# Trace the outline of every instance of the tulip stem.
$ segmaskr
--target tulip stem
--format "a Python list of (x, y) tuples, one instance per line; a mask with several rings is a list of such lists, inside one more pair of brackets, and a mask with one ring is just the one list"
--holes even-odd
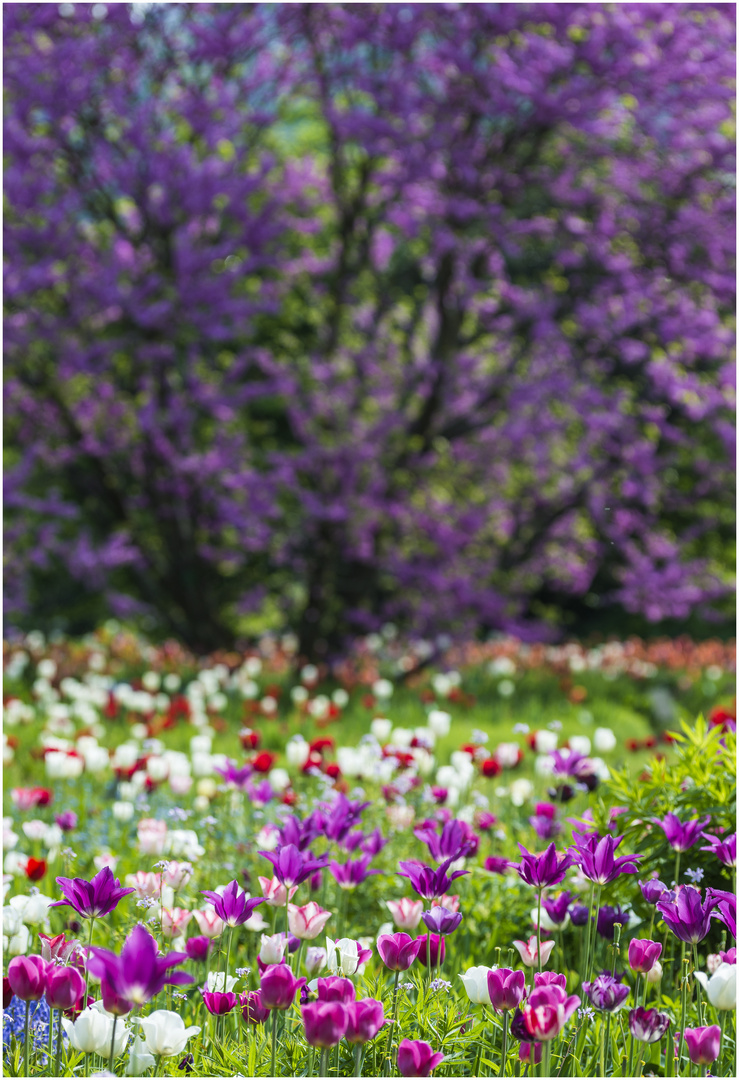
[(542, 970), (541, 945), (541, 915), (542, 893), (542, 889), (538, 888), (538, 895), (537, 920), (537, 952), (538, 970), (540, 974)]
[(276, 1047), (277, 1019), (277, 1009), (272, 1009), (272, 1029), (271, 1052), (271, 1057), (270, 1076), (275, 1077)]
[[(605, 1066), (606, 1050), (606, 1026), (604, 1018), (601, 1017), (601, 1029), (600, 1052), (600, 1075), (605, 1078), (606, 1074)], [(609, 1014), (609, 1020), (610, 1018), (610, 1012)]]
[(321, 1051), (319, 1069), (319, 1077), (327, 1077), (328, 1073), (328, 1054), (329, 1052), (328, 1047), (323, 1047)]
[(90, 925), (87, 951), (85, 959), (85, 984), (84, 997), (82, 1003), (82, 1008), (83, 1010), (87, 1008), (89, 977), (89, 969), (88, 965), (89, 953), (91, 946), (93, 936), (93, 932), (95, 917), (90, 917)]
[(589, 971), (590, 963), (590, 950), (591, 928), (593, 904), (595, 891), (595, 881), (591, 885), (591, 890), (590, 899), (588, 907), (588, 918), (586, 930), (586, 940), (585, 963), (584, 969), (585, 977), (585, 981), (590, 979)]
[(226, 964), (224, 977), (223, 992), (227, 992), (228, 973), (230, 964), (230, 955), (234, 928), (229, 926), (229, 932), (227, 949)]
[(354, 1077), (361, 1077), (362, 1073), (362, 1062), (363, 1048), (361, 1044), (357, 1044), (354, 1049)]
[(47, 1062), (49, 1073), (49, 1077), (53, 1075), (51, 1071), (52, 1053), (52, 1044), (53, 1028), (54, 1010), (50, 1008), (49, 1011), (48, 1036), (47, 1057)]
[[(681, 1030), (677, 1056), (678, 1060), (677, 1070), (680, 1071), (685, 1029), (687, 1005), (687, 989), (688, 979), (687, 972), (684, 966), (684, 956), (682, 967), (683, 972), (681, 996)], [(684, 951), (684, 942), (683, 944), (683, 953)]]
[(61, 1055), (62, 1047), (62, 1009), (57, 1010), (57, 1040), (55, 1060), (55, 1070), (54, 1075), (59, 1076), (60, 1074)]
[(427, 988), (430, 993), (430, 986), (432, 979), (432, 975), (430, 957), (430, 929), (426, 936), (427, 974), (428, 980), (428, 984)]
[(24, 1045), (24, 1074), (27, 1078), (29, 1075), (29, 1036), (30, 1014), (30, 1000), (26, 1000), (25, 1005)]
[(109, 1057), (109, 1069), (111, 1073), (114, 1072), (114, 1059), (115, 1037), (118, 1015), (114, 1013), (113, 1018), (112, 1034)]
[(397, 1019), (398, 984), (400, 972), (398, 969), (395, 974), (393, 993), (393, 1004), (392, 1011), (393, 1019), (388, 1031), (388, 1035), (383, 1072), (389, 1069), (392, 1051), (392, 1043), (394, 1034), (394, 1030)]
[(507, 1009), (503, 1012), (503, 1027), (502, 1036), (501, 1059), (500, 1076), (505, 1077), (507, 1053), (508, 1031), (509, 1013)]
[[(699, 1025), (703, 1025), (705, 1020), (703, 1006), (701, 989), (699, 981), (695, 979), (696, 988)], [(693, 956), (693, 971), (695, 972), (698, 967), (698, 961), (697, 946), (694, 942), (692, 946)]]
[(548, 1040), (544, 1042), (543, 1055), (543, 1066), (542, 1075), (545, 1077), (550, 1077), (551, 1075), (550, 1059), (551, 1051), (551, 1042)]

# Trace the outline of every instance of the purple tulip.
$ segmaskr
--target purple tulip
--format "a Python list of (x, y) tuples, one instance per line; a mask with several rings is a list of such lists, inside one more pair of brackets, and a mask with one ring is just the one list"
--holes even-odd
[(120, 956), (104, 948), (93, 947), (88, 962), (89, 972), (110, 984), (121, 998), (138, 1005), (148, 1002), (166, 985), (182, 985), (194, 982), (193, 977), (185, 972), (169, 972), (171, 968), (185, 961), (188, 954), (175, 952), (162, 956), (157, 955), (157, 945), (152, 936), (141, 924), (137, 924), (128, 935), (122, 947)]
[(508, 1011), (517, 1008), (521, 1003), (525, 995), (526, 988), (525, 983), (526, 977), (524, 971), (515, 971), (505, 968), (494, 968), (487, 973), (487, 986), (492, 1007), (498, 1012)]
[(639, 885), (645, 902), (651, 905), (655, 904), (664, 897), (664, 894), (669, 892), (668, 888), (662, 881), (657, 878), (651, 878), (645, 882), (639, 881)]
[(318, 1001), (337, 1002), (348, 1005), (355, 1001), (356, 993), (354, 985), (350, 979), (339, 976), (330, 976), (317, 979), (317, 987)]
[(422, 919), (427, 928), (434, 933), (445, 936), (454, 932), (459, 926), (463, 917), (460, 912), (452, 912), (442, 906), (433, 906), (430, 911), (422, 913)]
[(736, 896), (728, 891), (709, 888), (706, 891), (708, 899), (716, 903), (715, 917), (724, 924), (736, 940)]
[(531, 886), (538, 889), (553, 886), (562, 882), (570, 866), (574, 865), (574, 859), (569, 853), (563, 854), (558, 854), (554, 843), (551, 843), (541, 855), (530, 854), (522, 844), (517, 845), (523, 857), (519, 864), (512, 864), (524, 881)]
[(203, 999), (207, 1009), (211, 1014), (218, 1015), (223, 1015), (229, 1012), (235, 1007), (237, 1000), (236, 995), (232, 992), (209, 991), (203, 988), (202, 993)]
[(78, 817), (76, 813), (70, 810), (61, 813), (55, 816), (55, 822), (64, 833), (72, 831), (77, 827)]
[(629, 987), (619, 982), (608, 973), (599, 975), (591, 982), (583, 982), (583, 990), (595, 1008), (601, 1011), (613, 1012), (624, 1004), (630, 992)]
[(433, 825), (417, 827), (414, 831), (414, 836), (426, 844), (430, 855), (436, 862), (441, 863), (446, 860), (456, 861), (457, 859), (475, 854), (479, 846), (479, 840), (470, 825), (457, 819), (445, 822), (439, 835)]
[(428, 1077), (431, 1073), (444, 1059), (445, 1055), (439, 1052), (434, 1052), (430, 1044), (424, 1041), (405, 1039), (400, 1042), (397, 1055), (397, 1065), (400, 1075), (406, 1077)]
[(562, 925), (565, 921), (567, 917), (569, 904), (573, 896), (569, 891), (565, 891), (555, 898), (543, 898), (542, 905), (552, 922), (558, 926)]
[(643, 856), (632, 855), (615, 858), (613, 854), (624, 838), (608, 836), (599, 839), (597, 834), (584, 835), (575, 831), (573, 835), (576, 839), (575, 846), (570, 849), (574, 860), (580, 867), (583, 874), (591, 881), (602, 886), (611, 883), (624, 873), (638, 873), (636, 864)]
[(250, 778), (254, 771), (253, 767), (248, 763), (240, 767), (229, 758), (224, 767), (215, 767), (214, 771), (223, 777), (225, 781), (240, 790), (245, 790), (247, 782)]
[(270, 1010), (263, 1005), (261, 995), (261, 990), (256, 991), (242, 992), (239, 996), (239, 1001), (244, 1021), (249, 1024), (256, 1025), (265, 1022), (269, 1015)]
[(374, 999), (365, 999), (361, 1001), (348, 1003), (346, 1007), (348, 1022), (345, 1036), (348, 1042), (354, 1044), (363, 1044), (374, 1039), (385, 1024), (384, 1010), (381, 1002)]
[(710, 845), (699, 850), (712, 852), (722, 864), (730, 868), (736, 868), (736, 832), (724, 840), (709, 834), (703, 837)]
[(596, 926), (597, 933), (606, 940), (611, 941), (614, 939), (614, 930), (615, 924), (619, 923), (623, 926), (627, 926), (629, 922), (629, 915), (620, 906), (614, 907), (608, 905), (604, 905), (599, 908), (597, 915)]
[(203, 890), (202, 894), (210, 900), (217, 914), (227, 926), (232, 927), (240, 926), (248, 920), (256, 907), (265, 902), (263, 897), (247, 899), (246, 893), (241, 889), (236, 880), (232, 880), (226, 887), (222, 896), (218, 892)]
[(51, 967), (48, 972), (45, 991), (47, 1003), (50, 1009), (56, 1009), (64, 1011), (74, 1009), (77, 1005), (85, 990), (85, 982), (77, 969), (71, 966), (64, 966), (60, 967)]
[(432, 968), (443, 963), (445, 958), (445, 943), (443, 935), (432, 934), (422, 935), (414, 940), (420, 944), (417, 956), (418, 961), (426, 967), (429, 962)]
[(13, 994), (23, 1001), (37, 1001), (43, 996), (48, 972), (51, 966), (40, 956), (33, 954), (29, 956), (17, 956), (10, 960), (8, 968), (8, 978)]
[(304, 855), (295, 845), (290, 844), (279, 847), (275, 852), (260, 851), (259, 854), (266, 858), (272, 863), (274, 876), (287, 888), (299, 885), (310, 877), (317, 870), (321, 869), (327, 865), (328, 860), (326, 856), (316, 859)]
[(688, 1028), (684, 1029), (684, 1036), (691, 1062), (703, 1066), (710, 1065), (720, 1056), (721, 1030), (718, 1025), (705, 1026), (692, 1029)]
[(514, 1012), (510, 1024), (510, 1032), (511, 1036), (520, 1042), (529, 1041), (531, 1037), (526, 1026), (522, 1009), (518, 1007)]
[(629, 1016), (629, 1028), (632, 1036), (640, 1042), (651, 1043), (659, 1041), (665, 1033), (670, 1023), (670, 1019), (667, 1014), (659, 1012), (655, 1009), (646, 1009), (642, 1007), (631, 1009)]
[(382, 851), (389, 841), (388, 839), (383, 836), (379, 828), (376, 828), (373, 832), (364, 838), (361, 843), (361, 848), (364, 853), (374, 857)]
[(328, 869), (341, 889), (353, 889), (365, 881), (370, 874), (378, 874), (379, 870), (369, 870), (368, 867), (372, 856), (364, 855), (357, 860), (349, 860), (343, 864), (333, 861), (329, 864)]
[(629, 944), (628, 953), (629, 966), (636, 973), (647, 973), (651, 971), (662, 952), (662, 944), (648, 939), (632, 939)]
[(550, 841), (561, 832), (562, 827), (556, 816), (554, 804), (546, 803), (541, 803), (536, 805), (536, 813), (528, 819), (538, 838), (543, 841)]
[(323, 1048), (337, 1045), (345, 1035), (348, 1026), (349, 1018), (347, 1007), (339, 1001), (327, 1001), (319, 1000), (301, 1007), (306, 1040), (310, 1045)]
[(262, 1004), (269, 1009), (286, 1010), (292, 1005), (296, 991), (308, 982), (303, 976), (297, 980), (286, 963), (269, 965), (261, 975), (260, 983), (261, 997)]
[(507, 858), (492, 856), (485, 858), (484, 869), (490, 872), (497, 873), (502, 875), (506, 874), (508, 870), (513, 864)]
[(117, 1016), (127, 1015), (134, 1007), (134, 1002), (122, 996), (115, 987), (103, 978), (100, 985), (102, 999), (104, 1007), (106, 1011)]
[(207, 960), (208, 952), (210, 945), (210, 939), (204, 936), (198, 936), (187, 939), (185, 947), (188, 958), (198, 962), (202, 962)]
[(523, 1063), (530, 1064), (532, 1060), (536, 1065), (540, 1064), (543, 1053), (543, 1043), (522, 1041), (519, 1047), (519, 1060)]
[(71, 879), (59, 876), (56, 880), (62, 891), (64, 899), (51, 904), (49, 907), (70, 906), (83, 918), (97, 918), (112, 912), (123, 897), (136, 891), (132, 888), (121, 888), (119, 879), (115, 879), (111, 869), (106, 866), (89, 881), (79, 878)]
[(584, 926), (588, 923), (589, 913), (589, 909), (587, 905), (579, 904), (574, 904), (570, 910), (570, 918), (572, 925), (577, 927)]
[(700, 890), (688, 884), (679, 888), (674, 901), (661, 901), (657, 903), (656, 908), (671, 931), (681, 940), (695, 945), (705, 938), (709, 932), (713, 909), (719, 901), (709, 898), (702, 902)]
[(453, 880), (468, 873), (466, 870), (457, 870), (447, 876), (447, 871), (454, 860), (448, 858), (435, 870), (423, 864), (412, 862), (399, 862), (400, 870), (399, 875), (409, 879), (414, 890), (421, 898), (428, 901), (440, 899), (449, 889)]
[(534, 972), (534, 987), (556, 985), (566, 991), (566, 975), (562, 973), (552, 972)]
[(662, 821), (656, 821), (664, 831), (669, 843), (676, 852), (684, 852), (690, 849), (703, 835), (704, 831), (711, 819), (709, 815), (702, 819), (693, 819), (684, 823), (672, 812), (668, 812)]
[(426, 940), (425, 936), (414, 939), (404, 932), (398, 932), (393, 934), (382, 934), (377, 939), (377, 950), (386, 967), (393, 971), (404, 971), (408, 969), (417, 957)]

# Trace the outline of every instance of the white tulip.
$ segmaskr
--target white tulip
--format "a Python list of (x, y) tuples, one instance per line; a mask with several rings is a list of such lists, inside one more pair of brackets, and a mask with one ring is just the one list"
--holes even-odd
[[(212, 993), (217, 991), (228, 993), (232, 992), (237, 981), (237, 978), (226, 976), (224, 972), (209, 972), (207, 976), (207, 990)], [(224, 977), (226, 982), (224, 991)]]
[(491, 1001), (488, 989), (487, 976), (493, 968), (482, 966), (474, 966), (458, 976), (462, 979), (469, 1000), (474, 1004), (490, 1005)]
[(147, 1017), (138, 1018), (138, 1022), (143, 1029), (146, 1049), (155, 1056), (172, 1056), (180, 1053), (184, 1050), (188, 1040), (193, 1035), (198, 1034), (202, 1029), (198, 1026), (190, 1026), (186, 1027), (180, 1014), (166, 1010), (156, 1010)]
[(593, 743), (595, 750), (599, 753), (608, 753), (615, 749), (617, 742), (614, 732), (609, 728), (598, 727), (594, 730)]
[(591, 741), (587, 736), (575, 735), (569, 738), (569, 747), (573, 752), (588, 756), (591, 750)]
[[(91, 1006), (82, 1011), (76, 1021), (72, 1022), (62, 1016), (62, 1023), (74, 1049), (87, 1053), (103, 1054), (107, 1057), (110, 1052), (111, 1041), (113, 1037), (113, 1021), (110, 1016)], [(117, 1024), (115, 1033), (114, 1056), (120, 1056), (128, 1040), (129, 1032), (123, 1024)]]
[(535, 749), (537, 753), (542, 754), (549, 753), (555, 750), (558, 744), (558, 736), (556, 732), (545, 730), (536, 731), (534, 738)]
[(113, 802), (112, 812), (115, 819), (120, 822), (127, 822), (133, 819), (135, 808), (132, 802), (125, 800)]
[(392, 723), (389, 719), (377, 717), (371, 722), (370, 729), (372, 733), (379, 742), (384, 742), (389, 738), (392, 727)]
[(261, 938), (261, 945), (259, 953), (259, 957), (264, 964), (278, 964), (282, 962), (287, 945), (287, 939), (280, 934), (276, 934), (269, 936), (263, 934)]
[(5, 944), (7, 938), (3, 937), (3, 947), (7, 954), (12, 957), (26, 954), (29, 948), (31, 937), (28, 926), (22, 925), (17, 933), (11, 937), (7, 939), (7, 948)]
[(709, 979), (704, 972), (695, 971), (695, 976), (706, 991), (710, 1002), (718, 1011), (736, 1009), (737, 1003), (736, 975), (737, 969), (736, 964), (730, 964), (723, 962)]
[(428, 715), (427, 725), (437, 737), (442, 738), (448, 735), (450, 730), (452, 718), (450, 714), (441, 710), (431, 710)]
[(335, 942), (327, 937), (326, 942), (327, 954), (326, 965), (331, 974), (347, 976), (356, 974), (358, 970), (359, 948), (357, 941), (345, 937)]
[(156, 1064), (156, 1058), (147, 1052), (145, 1042), (142, 1036), (140, 1035), (133, 1040), (128, 1063), (126, 1067), (125, 1074), (127, 1076), (137, 1077), (143, 1074), (150, 1068)]
[(661, 981), (663, 971), (661, 963), (659, 961), (655, 961), (650, 971), (646, 973), (646, 979), (648, 983), (657, 983)]

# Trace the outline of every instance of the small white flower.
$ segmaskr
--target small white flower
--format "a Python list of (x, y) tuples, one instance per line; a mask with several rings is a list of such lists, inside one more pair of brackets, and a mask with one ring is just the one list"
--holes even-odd
[(190, 1026), (186, 1027), (180, 1014), (166, 1010), (156, 1010), (146, 1017), (136, 1019), (143, 1029), (145, 1046), (150, 1053), (156, 1056), (172, 1056), (182, 1052), (191, 1036), (198, 1034), (202, 1029), (198, 1026)]

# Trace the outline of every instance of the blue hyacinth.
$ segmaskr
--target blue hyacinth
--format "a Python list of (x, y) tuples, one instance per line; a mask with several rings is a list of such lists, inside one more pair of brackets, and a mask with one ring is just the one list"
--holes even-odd
[[(38, 1051), (43, 1055), (41, 1061), (45, 1064), (48, 1045), (50, 1010), (44, 998), (37, 1001), (30, 1002), (30, 1017), (29, 1030), (31, 1037), (31, 1052)], [(14, 995), (8, 1008), (4, 1010), (2, 1035), (4, 1050), (10, 1046), (11, 1039), (15, 1038), (20, 1044), (24, 1043), (26, 1003)], [(56, 1049), (56, 1030), (54, 1030), (52, 1047)]]

